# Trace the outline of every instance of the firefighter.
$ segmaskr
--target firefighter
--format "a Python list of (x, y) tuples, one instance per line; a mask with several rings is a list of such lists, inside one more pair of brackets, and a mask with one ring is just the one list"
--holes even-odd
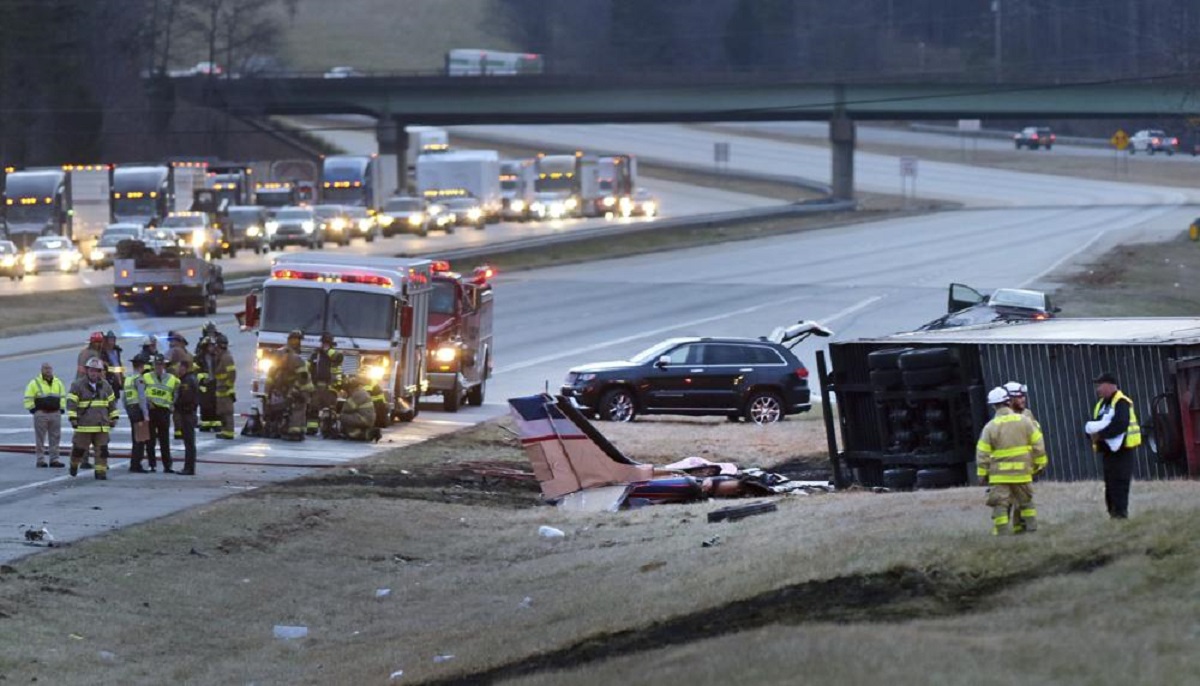
[(314, 386), (313, 401), (309, 404), (306, 431), (308, 435), (315, 435), (319, 428), (319, 417), (322, 410), (334, 408), (343, 379), (342, 364), (345, 356), (335, 348), (335, 339), (331, 333), (325, 331), (320, 338), (320, 347), (311, 354), (308, 362)]
[[(187, 359), (189, 366), (194, 362), (193, 356), (187, 350), (188, 342), (186, 338), (176, 331), (168, 331), (168, 350), (166, 358), (167, 366), (167, 371), (176, 377), (180, 377), (180, 361)], [(182, 417), (174, 415), (174, 438), (180, 441), (183, 437), (183, 432), (180, 425)]]
[(366, 387), (365, 380), (357, 376), (353, 376), (346, 380), (345, 389), (347, 394), (339, 417), (341, 436), (348, 439), (364, 441), (368, 440), (377, 441), (381, 438), (380, 429), (375, 426), (376, 420), (376, 412), (372, 398)]
[(215, 436), (219, 439), (233, 440), (235, 436), (234, 413), (236, 399), (235, 388), (237, 373), (236, 364), (232, 355), (229, 350), (229, 340), (223, 333), (217, 332), (214, 337), (216, 345), (217, 355), (216, 369), (213, 373), (216, 387), (216, 412), (219, 423)]
[(89, 359), (96, 358), (102, 358), (102, 349), (104, 342), (104, 336), (102, 332), (97, 331), (90, 334), (88, 345), (77, 355), (77, 373), (76, 380), (85, 378), (86, 374), (86, 364)]
[(123, 350), (117, 343), (117, 334), (110, 330), (105, 332), (101, 349), (101, 357), (107, 367), (105, 376), (111, 387), (116, 391), (124, 387), (124, 365), (122, 357)]
[[(151, 437), (151, 443), (157, 443), (165, 473), (173, 472), (170, 450), (170, 427), (179, 387), (179, 379), (167, 370), (166, 359), (161, 355), (156, 355), (152, 361), (153, 369), (143, 375), (148, 402)], [(156, 472), (156, 465), (152, 445), (149, 454), (149, 471)]]
[(97, 357), (85, 361), (85, 377), (74, 382), (67, 396), (66, 413), (74, 431), (70, 467), (70, 476), (76, 476), (88, 449), (95, 448), (95, 460), (94, 475), (97, 480), (107, 480), (109, 433), (119, 418), (115, 393), (104, 377), (106, 367), (101, 359)]
[[(1008, 393), (1010, 401), (1010, 405), (1014, 412), (1028, 417), (1037, 429), (1041, 432), (1041, 425), (1028, 407), (1028, 390), (1026, 385), (1011, 380), (1003, 386)], [(1022, 510), (1019, 508), (1013, 509), (1012, 526), (1014, 533), (1022, 533), (1025, 529)], [(1035, 476), (1045, 469), (1048, 463), (1048, 456), (1044, 454), (1035, 460), (1034, 471)]]
[(369, 394), (372, 401), (375, 412), (375, 426), (380, 429), (389, 427), (390, 419), (386, 396), (382, 388), (378, 382), (364, 378), (363, 383), (365, 389)]
[(1093, 379), (1098, 400), (1093, 411), (1092, 420), (1085, 425), (1085, 432), (1090, 436), (1094, 449), (1101, 458), (1105, 487), (1105, 500), (1109, 516), (1114, 519), (1127, 519), (1129, 494), (1134, 467), (1134, 451), (1141, 443), (1141, 430), (1132, 400), (1120, 390), (1115, 375), (1105, 372)]
[(176, 473), (182, 475), (195, 475), (196, 449), (196, 414), (200, 398), (199, 381), (196, 374), (191, 370), (192, 362), (183, 358), (177, 365), (180, 372), (178, 390), (174, 412), (178, 422), (175, 426), (181, 430), (185, 456), (183, 469)]
[(153, 357), (159, 354), (158, 349), (157, 340), (155, 336), (151, 335), (146, 335), (141, 342), (141, 346), (140, 353), (147, 361), (153, 359)]
[(1017, 507), (1023, 523), (1022, 532), (1034, 532), (1037, 528), (1036, 510), (1033, 502), (1032, 479), (1040, 464), (1045, 465), (1045, 454), (1042, 434), (1031, 419), (1013, 411), (1008, 391), (1003, 387), (996, 387), (988, 393), (987, 402), (995, 408), (995, 414), (984, 428), (977, 443), (977, 473), (981, 484), (988, 486), (986, 504), (992, 508), (993, 536), (1010, 533), (1010, 510)]
[(215, 323), (211, 320), (207, 320), (204, 324), (201, 330), (201, 336), (199, 340), (194, 355), (199, 356), (205, 338), (215, 341), (218, 334), (220, 333)]
[(149, 431), (149, 414), (147, 389), (144, 377), (148, 359), (139, 352), (131, 361), (133, 373), (125, 379), (122, 395), (123, 405), (133, 433), (131, 456), (129, 471), (133, 473), (147, 473), (146, 469), (143, 465), (143, 459), (147, 459), (153, 464), (153, 444), (151, 440), (138, 440), (137, 436), (140, 426)]
[[(64, 411), (64, 402), (67, 394), (63, 382), (55, 376), (51, 364), (46, 362), (41, 365), (40, 374), (30, 381), (25, 390), (24, 407), (34, 417), (36, 466), (40, 468), (48, 467), (61, 468), (65, 466), (60, 460), (61, 417)], [(49, 462), (45, 459), (49, 453)]]
[(282, 392), (288, 403), (288, 412), (283, 438), (292, 441), (301, 441), (305, 438), (307, 423), (307, 405), (314, 390), (307, 364), (300, 353), (304, 333), (298, 329), (290, 332), (277, 376)]
[(197, 346), (195, 356), (195, 372), (199, 385), (199, 401), (200, 417), (198, 426), (200, 431), (205, 432), (215, 431), (222, 425), (217, 413), (216, 373), (218, 368), (218, 356), (215, 341), (211, 338), (207, 336), (201, 338)]

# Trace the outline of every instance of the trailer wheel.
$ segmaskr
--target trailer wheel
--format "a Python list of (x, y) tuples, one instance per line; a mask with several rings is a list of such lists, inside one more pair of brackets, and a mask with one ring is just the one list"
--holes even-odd
[(909, 491), (913, 490), (916, 484), (917, 470), (912, 468), (894, 468), (883, 471), (883, 486), (892, 490)]
[(937, 347), (939, 348), (918, 349), (910, 350), (900, 355), (898, 361), (900, 369), (907, 371), (950, 366), (957, 364), (957, 360), (951, 350), (947, 348)]
[(958, 470), (951, 468), (930, 468), (916, 471), (915, 484), (918, 489), (925, 489), (946, 488), (959, 485), (963, 482)]
[(871, 371), (869, 374), (871, 384), (874, 389), (880, 391), (886, 391), (898, 388), (902, 385), (903, 381), (902, 372), (895, 369), (880, 369)]
[(912, 348), (889, 348), (871, 352), (867, 355), (868, 367), (872, 370), (893, 370), (899, 367), (899, 358), (901, 354), (908, 352)]
[(453, 388), (443, 392), (443, 410), (452, 413), (456, 412), (460, 409), (462, 400), (462, 391), (459, 384), (455, 383)]
[(925, 369), (907, 370), (902, 372), (903, 381), (905, 386), (910, 389), (927, 388), (942, 384), (953, 379), (956, 371), (954, 367), (938, 367)]

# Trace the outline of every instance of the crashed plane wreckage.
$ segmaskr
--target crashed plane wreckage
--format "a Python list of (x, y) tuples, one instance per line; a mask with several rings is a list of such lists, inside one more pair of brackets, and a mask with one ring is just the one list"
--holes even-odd
[(694, 502), (711, 497), (748, 497), (831, 491), (832, 487), (824, 482), (793, 481), (784, 476), (757, 469), (739, 469), (730, 463), (715, 463), (696, 457), (690, 457), (670, 465), (660, 466), (639, 463), (624, 454), (598, 431), (566, 397), (542, 394), (508, 399), (521, 441), (545, 500), (568, 508), (614, 510), (623, 505)]

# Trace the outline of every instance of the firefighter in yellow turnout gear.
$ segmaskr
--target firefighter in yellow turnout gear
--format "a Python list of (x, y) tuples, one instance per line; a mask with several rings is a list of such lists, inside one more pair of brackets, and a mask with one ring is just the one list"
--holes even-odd
[[(1032, 420), (1035, 428), (1041, 431), (1041, 426), (1029, 407), (1028, 402), (1028, 386), (1015, 381), (1004, 383), (1003, 387), (1008, 392), (1010, 400), (1010, 406), (1014, 412), (1027, 417)], [(1022, 533), (1026, 530), (1023, 520), (1023, 513), (1021, 508), (1013, 509), (1012, 528), (1014, 533)], [(1048, 462), (1048, 458), (1044, 456), (1042, 460), (1042, 468), (1036, 469), (1038, 473)]]
[(344, 356), (335, 346), (334, 336), (328, 332), (321, 334), (319, 347), (311, 353), (308, 363), (314, 388), (312, 401), (308, 404), (306, 429), (308, 435), (314, 435), (318, 432), (320, 425), (319, 419), (321, 410), (334, 410), (343, 381), (343, 366)]
[(212, 375), (215, 382), (216, 396), (216, 414), (220, 424), (216, 427), (216, 438), (231, 440), (235, 437), (234, 424), (234, 405), (236, 401), (235, 388), (237, 375), (236, 364), (233, 357), (228, 348), (229, 344), (228, 338), (223, 334), (219, 332), (214, 335), (216, 346), (217, 363)]
[(347, 396), (343, 404), (339, 419), (342, 435), (346, 439), (364, 441), (368, 440), (377, 441), (381, 438), (380, 428), (376, 427), (376, 411), (373, 399), (366, 387), (366, 380), (357, 376), (351, 376), (345, 383)]
[(206, 336), (200, 339), (194, 356), (195, 366), (194, 370), (199, 386), (199, 404), (200, 418), (198, 424), (199, 430), (203, 432), (215, 432), (221, 424), (217, 414), (216, 375), (218, 364), (215, 341), (212, 337)]
[(106, 366), (100, 358), (96, 357), (85, 361), (85, 375), (72, 384), (66, 400), (66, 414), (74, 430), (70, 468), (70, 475), (75, 477), (88, 449), (95, 447), (94, 477), (98, 480), (107, 480), (109, 434), (119, 417), (116, 394), (104, 377)]
[(305, 438), (307, 422), (307, 406), (315, 389), (306, 361), (300, 354), (303, 337), (303, 331), (294, 330), (288, 334), (287, 346), (281, 350), (281, 361), (277, 366), (273, 367), (268, 377), (268, 388), (277, 388), (277, 392), (287, 399), (287, 410), (286, 425), (282, 438), (293, 441), (301, 441)]
[(988, 393), (987, 402), (995, 408), (995, 415), (984, 428), (977, 444), (977, 474), (981, 483), (989, 486), (986, 503), (992, 509), (993, 535), (1010, 534), (1010, 511), (1017, 507), (1023, 523), (1023, 532), (1032, 532), (1037, 530), (1037, 514), (1033, 499), (1032, 483), (1034, 475), (1046, 467), (1047, 462), (1042, 433), (1031, 418), (1013, 411), (1008, 390), (999, 386)]

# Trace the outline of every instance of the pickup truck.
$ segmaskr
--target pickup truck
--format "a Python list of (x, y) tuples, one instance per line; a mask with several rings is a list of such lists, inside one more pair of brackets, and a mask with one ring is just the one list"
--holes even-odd
[(220, 267), (197, 256), (193, 248), (181, 246), (165, 249), (157, 254), (146, 247), (141, 241), (130, 240), (119, 243), (114, 261), (114, 296), (120, 308), (138, 308), (162, 315), (184, 310), (197, 315), (216, 314), (217, 305), (216, 296), (224, 292), (223, 274)]

